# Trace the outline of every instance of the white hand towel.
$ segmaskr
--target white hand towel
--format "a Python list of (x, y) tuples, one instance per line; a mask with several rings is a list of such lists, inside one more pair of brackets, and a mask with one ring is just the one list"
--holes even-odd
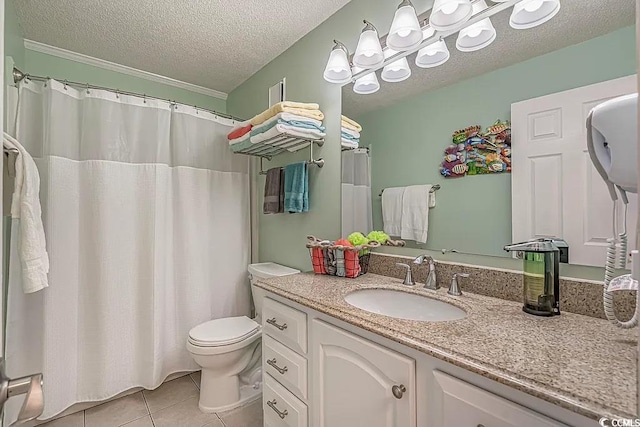
[(406, 187), (403, 197), (402, 205), (401, 238), (415, 241), (421, 243), (426, 243), (428, 232), (428, 215), (431, 185), (419, 185)]
[(402, 228), (402, 220), (403, 198), (405, 187), (386, 188), (382, 194), (382, 202), (383, 228), (384, 232), (390, 236), (400, 236)]
[(19, 219), (18, 244), (18, 254), (21, 261), (23, 284), (23, 291), (28, 294), (48, 287), (49, 258), (46, 249), (46, 243), (43, 225), (41, 217), (41, 207), (39, 197), (40, 178), (34, 160), (20, 143), (5, 132), (3, 138), (3, 144), (5, 148), (18, 151), (15, 163), (16, 176), (11, 208), (12, 218)]

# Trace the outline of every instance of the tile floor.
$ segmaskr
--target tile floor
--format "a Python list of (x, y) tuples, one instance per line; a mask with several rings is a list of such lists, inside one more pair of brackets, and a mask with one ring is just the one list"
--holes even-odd
[(108, 402), (104, 404), (41, 425), (41, 427), (203, 427), (263, 427), (261, 400), (231, 411), (214, 414), (204, 414), (198, 408), (200, 372), (175, 379), (165, 383), (155, 390), (146, 390)]

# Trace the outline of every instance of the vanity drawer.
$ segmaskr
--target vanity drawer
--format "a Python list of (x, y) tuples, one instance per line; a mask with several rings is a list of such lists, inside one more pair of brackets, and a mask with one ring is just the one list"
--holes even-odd
[(307, 353), (307, 318), (306, 314), (269, 298), (264, 298), (262, 312), (264, 332), (292, 349), (303, 354)]
[(567, 426), (508, 400), (456, 378), (439, 371), (434, 371), (435, 383), (433, 400), (438, 403), (434, 407), (436, 421), (433, 427), (468, 426), (531, 427), (567, 427)]
[(307, 360), (288, 348), (267, 335), (263, 336), (263, 370), (268, 373), (298, 397), (305, 400), (307, 396)]
[(268, 374), (264, 376), (263, 399), (263, 404), (264, 424), (273, 427), (306, 427), (308, 424), (307, 411), (307, 406), (299, 399), (287, 390)]

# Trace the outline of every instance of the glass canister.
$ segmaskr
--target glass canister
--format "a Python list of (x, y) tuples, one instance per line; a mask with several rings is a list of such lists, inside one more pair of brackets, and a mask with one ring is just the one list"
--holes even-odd
[(517, 251), (522, 252), (523, 266), (523, 310), (528, 313), (540, 316), (552, 316), (560, 314), (559, 305), (559, 264), (560, 250), (554, 243), (553, 239), (543, 238), (505, 246), (505, 251)]

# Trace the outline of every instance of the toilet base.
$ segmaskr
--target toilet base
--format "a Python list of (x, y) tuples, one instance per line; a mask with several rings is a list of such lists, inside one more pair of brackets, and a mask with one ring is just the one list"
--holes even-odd
[(262, 383), (255, 385), (243, 385), (239, 387), (239, 392), (240, 396), (238, 400), (234, 402), (220, 406), (213, 407), (207, 405), (206, 401), (203, 403), (203, 392), (201, 389), (200, 395), (199, 408), (202, 412), (207, 413), (221, 412), (228, 411), (252, 402), (262, 397)]

